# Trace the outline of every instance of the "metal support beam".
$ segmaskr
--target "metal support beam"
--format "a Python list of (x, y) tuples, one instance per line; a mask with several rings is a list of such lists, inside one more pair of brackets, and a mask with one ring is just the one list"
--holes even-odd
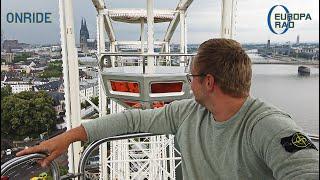
[[(148, 35), (147, 39), (148, 47), (148, 53), (154, 53), (154, 11), (153, 6), (154, 8), (154, 4), (153, 0), (147, 0), (147, 15)], [(153, 73), (154, 71), (154, 57), (150, 56), (148, 56), (147, 59), (148, 65), (146, 69), (146, 73)]]
[(170, 23), (166, 31), (165, 38), (164, 36), (164, 41), (168, 41), (168, 43), (171, 39), (178, 25), (180, 20), (180, 17), (179, 13), (176, 13), (173, 20)]
[[(116, 42), (115, 40), (115, 42), (111, 42), (110, 45), (110, 52), (112, 53), (116, 52), (116, 44), (115, 46)], [(111, 61), (111, 66), (114, 67), (115, 67), (115, 63), (116, 57), (112, 56), (110, 57)]]
[(105, 15), (104, 14), (104, 19), (105, 29), (108, 35), (110, 41), (112, 42), (116, 41), (115, 35), (111, 21), (111, 18), (109, 16)]
[(185, 19), (185, 13), (186, 12), (182, 11), (180, 13), (180, 51), (181, 53), (185, 53), (185, 47), (186, 43), (185, 34), (186, 36), (185, 27), (186, 22)]
[[(164, 37), (164, 41), (166, 42), (170, 42), (173, 35), (179, 23), (180, 19), (180, 14), (178, 13), (176, 13), (173, 20), (170, 23), (166, 31), (166, 33)], [(176, 9), (177, 12), (182, 12), (179, 10), (183, 10), (186, 14), (186, 12), (188, 8), (191, 4), (194, 1), (192, 0), (181, 0), (178, 5)], [(162, 45), (161, 52), (163, 52), (164, 48)]]
[[(144, 18), (141, 18), (141, 29), (140, 27), (141, 30), (140, 39), (141, 53), (144, 53), (144, 44), (145, 40), (144, 35), (145, 34), (144, 29)], [(143, 63), (143, 61), (144, 57), (141, 57), (141, 63)], [(140, 63), (139, 65), (141, 65)]]
[[(164, 52), (169, 54), (170, 52), (170, 45), (168, 41), (166, 44), (165, 42), (164, 51)], [(166, 64), (167, 66), (171, 66), (171, 56), (168, 56), (164, 58), (167, 60)]]
[[(98, 57), (100, 57), (102, 53), (105, 53), (105, 33), (104, 29), (105, 25), (104, 16), (103, 14), (98, 14), (97, 17), (97, 47)], [(106, 100), (107, 98), (104, 93), (104, 84), (102, 78), (102, 76), (100, 75), (98, 79), (99, 87), (99, 115), (100, 117), (106, 114)], [(105, 159), (104, 159), (107, 155), (107, 148), (105, 144), (102, 144), (99, 148), (99, 153), (102, 166), (99, 166), (100, 170), (100, 179), (107, 179), (108, 172), (107, 171), (107, 164)], [(102, 73), (101, 72), (98, 73), (100, 74)]]
[[(185, 11), (181, 10), (180, 15), (180, 51), (182, 54), (186, 53), (186, 44), (187, 46), (186, 37), (186, 24)], [(181, 57), (180, 60), (180, 66), (184, 66), (185, 58), (186, 57)]]
[(222, 8), (221, 30), (221, 34), (220, 32), (221, 38), (226, 38), (231, 39), (233, 38), (234, 30), (234, 6), (235, 0), (222, 0)]
[[(102, 53), (105, 53), (105, 40), (104, 23), (104, 15), (98, 15), (97, 18), (97, 38), (98, 42), (97, 43), (97, 47), (98, 57), (100, 57)], [(106, 114), (106, 97), (104, 93), (104, 89), (102, 88), (100, 88), (104, 85), (102, 80), (99, 76), (99, 88), (100, 86), (99, 93), (99, 108), (101, 113), (99, 115), (101, 116)]]
[[(180, 18), (179, 13), (176, 13), (174, 18), (170, 23), (167, 29), (165, 36), (164, 41), (169, 42), (170, 42), (171, 39), (175, 30), (176, 29), (178, 24), (180, 20)], [(193, 1), (194, 0), (181, 0), (178, 5), (176, 9), (176, 11), (183, 10), (185, 13), (187, 9), (190, 6)]]
[(176, 10), (185, 10), (186, 11), (189, 6), (190, 6), (193, 1), (194, 0), (181, 0), (178, 5)]
[[(72, 0), (59, 0), (60, 24), (61, 38), (61, 42), (63, 65), (64, 82), (65, 94), (66, 114), (67, 128), (71, 129), (79, 126), (81, 118), (80, 113), (80, 100), (79, 93), (80, 95), (79, 84), (79, 74), (78, 61), (77, 50), (75, 45), (74, 24), (73, 19), (73, 15)], [(77, 167), (79, 163), (81, 148), (81, 142), (77, 142), (70, 145), (68, 150), (69, 172), (72, 173), (77, 173)]]
[(92, 0), (93, 4), (97, 10), (100, 10), (105, 8), (104, 0)]
[(98, 14), (104, 14), (104, 19), (105, 29), (109, 38), (110, 42), (114, 42), (116, 40), (114, 31), (111, 23), (111, 18), (107, 15), (109, 14), (105, 14), (105, 10), (106, 6), (105, 5), (104, 0), (92, 0), (93, 3), (96, 9)]
[(79, 95), (86, 101), (95, 109), (99, 112), (100, 112), (100, 110), (89, 98), (82, 94)]

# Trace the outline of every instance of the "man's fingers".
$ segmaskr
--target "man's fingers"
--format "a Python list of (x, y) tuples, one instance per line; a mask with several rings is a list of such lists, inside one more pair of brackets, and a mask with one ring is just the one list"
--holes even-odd
[(42, 167), (48, 167), (52, 161), (58, 157), (60, 155), (58, 154), (54, 152), (55, 153), (50, 154), (49, 156), (42, 160), (41, 161), (40, 163)]
[(37, 161), (36, 159), (36, 164), (37, 162), (40, 166), (42, 163), (43, 159), (38, 159)]
[(20, 156), (24, 155), (29, 154), (40, 152), (46, 152), (46, 149), (40, 146), (33, 146), (35, 147), (31, 147), (23, 150), (17, 153), (16, 152), (16, 156)]

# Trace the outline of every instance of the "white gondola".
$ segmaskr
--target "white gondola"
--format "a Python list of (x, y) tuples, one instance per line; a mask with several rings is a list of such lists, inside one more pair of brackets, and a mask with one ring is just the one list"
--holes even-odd
[[(106, 96), (111, 99), (110, 108), (111, 113), (116, 113), (126, 108), (140, 108), (145, 109), (161, 107), (174, 100), (190, 98), (192, 95), (186, 77), (186, 66), (194, 54), (187, 54), (186, 49), (186, 32), (185, 13), (192, 1), (180, 3), (174, 11), (168, 10), (153, 10), (153, 1), (149, 0), (147, 3), (147, 10), (119, 9), (104, 9), (98, 10), (98, 21), (98, 37), (101, 37), (100, 46), (104, 44), (104, 29), (107, 32), (111, 46), (110, 47), (110, 52), (104, 52), (104, 48), (100, 48), (97, 55), (100, 67), (100, 77), (102, 86)], [(176, 170), (181, 162), (180, 154), (175, 147), (172, 134), (168, 136), (163, 135), (159, 136), (148, 136), (143, 138), (127, 139), (113, 141), (108, 145), (101, 145), (99, 150), (101, 159), (100, 175), (100, 179), (140, 179), (157, 177), (159, 179), (175, 179), (176, 175)], [(116, 41), (113, 31), (112, 24), (118, 21), (129, 23), (139, 23), (141, 28), (140, 41)], [(153, 23), (169, 22), (168, 31), (172, 34), (159, 43), (153, 41)], [(180, 19), (181, 19), (181, 50), (179, 54), (174, 54), (169, 52), (169, 45), (172, 35), (175, 30)], [(145, 35), (144, 26), (147, 22), (147, 31), (146, 44), (144, 37)], [(154, 49), (156, 45), (160, 46), (160, 52), (155, 54)], [(177, 61), (179, 66), (172, 66), (172, 61)], [(103, 153), (108, 151), (110, 145), (110, 154)], [(125, 46), (125, 50), (121, 49)]]

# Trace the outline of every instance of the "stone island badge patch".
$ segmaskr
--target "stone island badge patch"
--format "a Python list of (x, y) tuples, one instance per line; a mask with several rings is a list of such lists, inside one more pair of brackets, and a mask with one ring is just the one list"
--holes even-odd
[(316, 146), (314, 145), (308, 137), (303, 134), (299, 132), (297, 132), (292, 135), (287, 137), (282, 138), (281, 141), (282, 146), (284, 147), (287, 152), (289, 152), (293, 153), (303, 149), (312, 149), (312, 148), (317, 150)]

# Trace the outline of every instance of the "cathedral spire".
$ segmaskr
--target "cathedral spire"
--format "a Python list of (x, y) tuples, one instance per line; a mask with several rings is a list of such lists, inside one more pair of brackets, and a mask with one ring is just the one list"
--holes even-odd
[(89, 33), (86, 22), (85, 18), (82, 18), (81, 21), (80, 36), (80, 46), (83, 52), (86, 52), (87, 50), (87, 42), (88, 44), (87, 40), (89, 39)]

